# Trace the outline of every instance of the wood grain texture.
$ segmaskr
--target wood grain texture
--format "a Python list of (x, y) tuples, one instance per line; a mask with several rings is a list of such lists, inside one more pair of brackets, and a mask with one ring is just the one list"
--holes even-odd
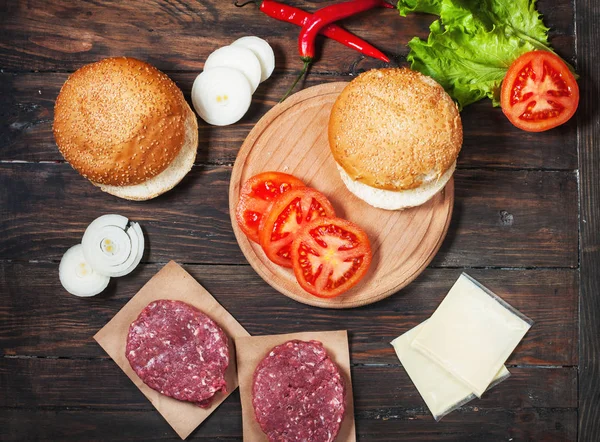
[[(414, 280), (431, 261), (439, 249), (449, 227), (454, 201), (454, 184), (452, 180), (426, 204), (402, 211), (392, 211), (376, 209), (350, 193), (341, 180), (329, 147), (327, 127), (333, 104), (347, 83), (339, 82), (316, 86), (303, 90), (272, 109), (255, 125), (242, 146), (233, 168), (229, 190), (229, 207), (233, 230), (241, 250), (250, 264), (265, 281), (281, 293), (299, 302), (325, 308), (352, 308), (376, 302), (396, 292)], [(264, 254), (260, 245), (249, 240), (239, 227), (235, 215), (241, 189), (245, 182), (256, 174), (268, 171), (286, 172), (301, 179), (305, 184), (319, 190), (331, 200), (337, 215), (362, 227), (368, 236), (373, 256), (368, 272), (358, 285), (340, 296), (329, 299), (318, 298), (306, 292), (298, 285), (293, 272), (274, 263)]]
[[(481, 170), (458, 171), (455, 175), (455, 203), (452, 221), (449, 232), (439, 252), (432, 262), (432, 266), (496, 266), (517, 267), (526, 262), (525, 267), (554, 266), (550, 259), (557, 241), (565, 245), (559, 266), (577, 267), (578, 263), (574, 256), (577, 250), (576, 231), (570, 228), (562, 232), (562, 227), (554, 226), (554, 221), (563, 218), (559, 223), (576, 223), (577, 203), (567, 195), (577, 194), (577, 181), (574, 175), (563, 176), (561, 172), (524, 171), (512, 175)], [(487, 254), (482, 250), (471, 249), (464, 253), (452, 247), (461, 244), (477, 244), (494, 254), (492, 259), (481, 259)], [(528, 231), (513, 242), (509, 237), (520, 227), (526, 227)], [(479, 201), (482, 205), (477, 208), (471, 206), (471, 201)], [(531, 192), (537, 195), (530, 197)]]
[[(301, 67), (296, 48), (297, 27), (269, 19), (252, 5), (242, 9), (232, 7), (233, 0), (157, 0), (107, 1), (28, 0), (0, 2), (0, 430), (1, 440), (179, 440), (169, 426), (91, 338), (168, 259), (197, 264), (184, 266), (253, 334), (347, 328), (350, 332), (358, 436), (360, 441), (486, 441), (507, 440), (576, 441), (600, 440), (600, 355), (599, 217), (600, 123), (596, 98), (599, 94), (600, 8), (595, 0), (538, 0), (536, 4), (550, 30), (551, 42), (559, 54), (577, 66), (583, 98), (578, 116), (566, 125), (543, 134), (527, 134), (515, 128), (486, 99), (463, 110), (465, 140), (456, 178), (456, 205), (449, 233), (434, 262), (407, 288), (378, 303), (352, 310), (327, 311), (296, 303), (271, 289), (247, 264), (236, 243), (229, 219), (227, 191), (233, 163), (241, 144), (258, 119), (279, 100)], [(62, 160), (51, 136), (54, 101), (68, 74), (85, 64), (108, 56), (129, 55), (151, 62), (174, 78), (188, 99), (192, 83), (210, 52), (242, 35), (261, 35), (273, 44), (277, 59), (275, 75), (258, 89), (249, 112), (240, 123), (223, 129), (201, 125), (198, 164), (178, 188), (157, 200), (142, 204), (119, 201), (92, 187)], [(508, 361), (514, 376), (482, 398), (434, 423), (388, 342), (429, 316), (464, 269), (537, 322)], [(58, 259), (66, 249), (79, 241), (88, 222), (107, 212), (121, 213), (141, 222), (150, 246), (141, 267), (129, 276), (111, 281), (108, 291), (96, 298), (83, 300), (64, 293), (57, 278)], [(393, 11), (375, 10), (344, 22), (345, 27), (386, 52), (394, 65), (406, 65), (407, 41), (415, 35), (425, 39), (432, 16), (419, 14), (402, 19)], [(321, 37), (317, 44), (319, 55), (305, 86), (348, 79), (367, 69), (384, 65)], [(190, 440), (239, 441), (242, 435), (239, 396), (236, 391)], [(330, 0), (284, 0), (312, 12)], [(582, 298), (579, 306), (579, 275)]]
[(578, 56), (578, 71), (580, 75), (580, 87), (581, 99), (577, 116), (579, 131), (578, 144), (580, 183), (580, 233), (581, 243), (580, 260), (581, 274), (579, 359), (580, 357), (579, 382), (580, 387), (579, 406), (579, 441), (600, 440), (600, 278), (599, 274), (600, 264), (600, 154), (598, 150), (600, 142), (600, 114), (598, 103), (600, 91), (600, 29), (597, 25), (600, 21), (600, 4), (593, 0), (577, 0), (577, 26), (579, 31)]
[[(577, 166), (576, 133), (576, 119), (550, 132), (533, 134), (522, 131), (511, 125), (504, 115), (486, 99), (466, 108), (462, 114), (464, 129), (464, 142), (458, 163), (459, 168), (482, 168), (574, 170)], [(63, 83), (68, 77), (68, 73), (0, 73), (0, 129), (0, 161), (64, 161), (57, 148), (52, 135), (52, 127), (54, 102)], [(253, 126), (284, 94), (293, 81), (293, 75), (276, 75), (260, 85), (255, 94), (249, 111), (239, 123), (225, 128), (210, 126), (199, 120), (199, 149), (196, 163), (214, 165), (233, 164), (240, 147)], [(177, 72), (169, 74), (190, 102), (190, 91), (197, 72)], [(340, 75), (310, 75), (303, 86), (308, 87), (327, 82), (350, 81), (352, 77)]]
[[(155, 410), (152, 405), (123, 373), (111, 359), (82, 360), (68, 359), (0, 358), (0, 382), (6, 387), (0, 401), (0, 408), (74, 408)], [(577, 408), (577, 368), (559, 368), (509, 367), (511, 374), (508, 380), (488, 392), (480, 399), (470, 402), (467, 406), (485, 409), (504, 408), (517, 410), (532, 408)], [(356, 412), (363, 415), (381, 410), (398, 408), (427, 410), (425, 404), (400, 363), (394, 365), (378, 366), (356, 365), (352, 367), (352, 381), (356, 399)], [(233, 401), (240, 402), (237, 394)]]
[[(298, 28), (290, 24), (276, 21), (263, 14), (253, 5), (236, 9), (233, 1), (213, 0), (181, 0), (174, 2), (136, 0), (125, 2), (100, 2), (91, 0), (78, 2), (60, 1), (30, 0), (26, 2), (3, 2), (0, 8), (0, 68), (15, 71), (73, 71), (82, 65), (105, 57), (126, 55), (140, 58), (164, 70), (197, 70), (202, 68), (205, 58), (215, 49), (245, 35), (258, 35), (273, 43), (277, 59), (277, 70), (300, 71), (302, 64), (297, 54), (297, 42)], [(426, 39), (433, 17), (423, 14), (414, 14), (409, 18), (401, 18), (395, 10), (376, 9), (344, 21), (345, 27), (385, 52), (396, 62), (403, 60), (408, 52), (406, 44), (414, 35)], [(574, 53), (573, 6), (571, 2), (554, 2), (550, 0), (540, 0), (538, 6), (551, 30), (551, 43), (562, 56), (572, 60)], [(358, 70), (381, 66), (381, 62), (370, 59), (333, 41), (319, 39), (319, 57), (313, 68), (313, 72), (354, 72)], [(322, 1), (293, 0), (286, 2), (309, 11), (314, 11), (323, 5)]]
[(577, 435), (577, 426), (573, 421), (577, 410), (565, 409), (550, 409), (512, 410), (503, 409), (486, 411), (474, 406), (472, 410), (477, 417), (467, 422), (462, 412), (454, 412), (447, 416), (432, 429), (429, 415), (399, 409), (388, 413), (375, 414), (376, 419), (365, 421), (357, 427), (360, 440), (367, 441), (383, 441), (396, 442), (400, 440), (419, 441), (475, 442), (488, 441), (527, 441), (562, 442), (576, 441)]
[[(50, 442), (72, 440), (81, 441), (182, 441), (157, 411), (139, 411), (134, 409), (102, 410), (73, 410), (64, 408), (51, 410), (37, 408), (35, 409), (3, 409), (0, 413), (0, 424), (3, 430), (3, 441), (46, 441)], [(236, 442), (241, 441), (241, 410), (239, 406), (239, 394), (235, 391), (219, 408), (220, 413), (212, 416), (203, 423), (202, 427), (191, 434), (187, 440), (221, 441)], [(568, 416), (561, 416), (561, 424), (570, 425)], [(236, 395), (238, 400), (233, 400)]]
[[(156, 199), (142, 203), (130, 202), (113, 197), (98, 190), (66, 164), (0, 164), (0, 259), (25, 260), (59, 260), (65, 250), (80, 241), (86, 227), (94, 219), (104, 213), (119, 213), (141, 223), (149, 243), (144, 262), (166, 262), (172, 258), (180, 262), (234, 264), (246, 264), (234, 237), (228, 211), (228, 191), (231, 166), (196, 166), (175, 189)], [(574, 267), (578, 265), (577, 210), (577, 181), (575, 173), (567, 172), (461, 170), (455, 174), (455, 206), (448, 234), (433, 262), (433, 266)]]
[[(69, 410), (79, 410), (93, 416), (113, 414), (131, 440), (143, 437), (135, 431), (140, 420), (138, 413), (147, 412), (159, 416), (147, 400), (111, 360), (27, 359), (4, 358), (0, 360), (0, 382), (6, 387), (0, 401), (1, 415), (12, 415), (17, 412), (23, 413), (17, 421), (28, 415), (34, 407), (41, 410), (36, 413), (59, 413), (60, 419), (72, 423), (78, 439), (88, 435), (80, 434), (78, 423), (82, 417), (69, 417)], [(573, 414), (553, 414), (558, 411), (574, 410), (577, 404), (577, 373), (575, 368), (512, 368), (510, 378), (484, 395), (482, 399), (472, 401), (438, 423), (442, 430), (464, 431), (485, 423), (490, 414), (499, 420), (491, 428), (481, 429), (490, 437), (500, 437), (499, 431), (525, 432), (540, 435), (550, 431), (549, 422), (555, 423), (555, 436), (571, 441), (570, 433), (575, 424)], [(376, 424), (412, 435), (411, 440), (426, 426), (434, 423), (421, 398), (402, 367), (398, 365), (373, 367), (360, 365), (351, 367), (356, 400), (355, 414), (359, 423), (359, 436), (363, 427), (374, 429)], [(239, 392), (235, 393), (193, 434), (193, 438), (223, 437), (237, 434), (240, 428)], [(164, 429), (160, 419), (141, 420), (164, 437), (173, 436), (171, 428)], [(103, 421), (94, 419), (90, 421), (89, 437), (99, 434)], [(43, 428), (58, 438), (56, 425), (42, 419)], [(384, 434), (378, 428), (375, 434), (363, 435), (364, 440), (380, 440)], [(36, 435), (21, 428), (19, 434), (21, 441), (25, 434)], [(231, 433), (223, 432), (226, 425)], [(122, 421), (115, 416), (122, 415)]]
[[(475, 407), (461, 410), (447, 416), (437, 424), (426, 410), (380, 410), (356, 418), (361, 420), (357, 427), (358, 441), (373, 442), (396, 442), (400, 440), (420, 441), (471, 442), (512, 440), (517, 441), (570, 442), (577, 440), (577, 411), (573, 409), (537, 409), (515, 410), (496, 409), (484, 410)], [(159, 414), (153, 411), (121, 410), (110, 411), (84, 410), (7, 409), (0, 414), (0, 424), (3, 429), (3, 440), (9, 441), (30, 440), (53, 442), (59, 440), (112, 441), (180, 441)], [(232, 401), (235, 393), (221, 406), (219, 415), (212, 416), (187, 439), (196, 440), (239, 442), (241, 438), (241, 411), (238, 404)]]
[[(390, 343), (393, 339), (429, 317), (461, 273), (461, 269), (428, 269), (410, 285), (395, 295), (372, 305), (350, 310), (325, 310), (300, 304), (280, 294), (270, 287), (248, 266), (209, 266), (183, 265), (252, 335), (258, 335), (344, 329), (349, 331), (352, 360), (353, 364), (399, 364)], [(58, 263), (0, 263), (0, 293), (5, 294), (0, 309), (0, 347), (5, 355), (25, 355), (63, 357), (106, 358), (106, 353), (91, 339), (163, 265), (143, 264), (130, 275), (112, 280), (107, 290), (97, 297), (84, 299), (71, 296), (62, 289), (57, 277)], [(511, 365), (577, 366), (578, 315), (577, 311), (578, 275), (574, 270), (473, 270), (466, 271), (520, 311), (534, 320), (535, 324), (507, 362)]]

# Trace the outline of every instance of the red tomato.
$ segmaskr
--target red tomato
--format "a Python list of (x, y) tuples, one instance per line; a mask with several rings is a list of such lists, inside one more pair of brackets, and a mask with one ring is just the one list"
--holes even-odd
[(501, 93), (501, 106), (504, 113), (514, 126), (532, 132), (541, 132), (563, 124), (571, 118), (577, 109), (579, 98), (579, 89), (575, 78), (565, 63), (556, 55), (547, 51), (533, 51), (524, 54), (514, 61), (507, 73), (502, 84)]
[(252, 177), (245, 182), (240, 191), (240, 198), (236, 210), (236, 217), (238, 224), (241, 229), (252, 241), (259, 242), (259, 227), (264, 214), (268, 213), (275, 199), (290, 189), (304, 186), (304, 182), (293, 176), (285, 173), (275, 172), (263, 172)]
[(318, 218), (303, 226), (292, 245), (292, 260), (294, 272), (297, 280), (303, 289), (316, 296), (324, 298), (331, 298), (339, 295), (356, 285), (365, 275), (370, 265), (372, 256), (370, 244), (366, 233), (357, 225), (349, 221), (338, 218)]
[(275, 202), (261, 224), (259, 235), (260, 243), (267, 257), (275, 263), (287, 267), (292, 267), (290, 246), (298, 231), (303, 224), (320, 217), (334, 217), (335, 213), (332, 205), (324, 195), (316, 190), (308, 187), (303, 187), (290, 190), (282, 195)]

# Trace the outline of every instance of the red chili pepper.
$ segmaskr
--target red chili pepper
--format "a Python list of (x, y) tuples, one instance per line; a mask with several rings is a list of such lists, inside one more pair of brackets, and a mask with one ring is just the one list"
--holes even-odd
[[(383, 61), (389, 63), (389, 58), (375, 47), (351, 33), (340, 27), (334, 24), (330, 24), (321, 29), (321, 34), (338, 42), (363, 54)], [(236, 6), (243, 6), (250, 2), (255, 3), (260, 3), (260, 10), (267, 15), (278, 20), (291, 23), (303, 27), (312, 18), (312, 14), (301, 9), (271, 0), (266, 0), (258, 1), (252, 0), (248, 2), (241, 4), (236, 3)]]
[(314, 58), (315, 50), (315, 40), (317, 35), (325, 26), (336, 21), (344, 19), (364, 11), (377, 7), (396, 8), (383, 0), (352, 0), (343, 3), (339, 3), (322, 8), (315, 12), (310, 20), (303, 26), (299, 36), (299, 50), (301, 58), (304, 64), (300, 73), (281, 101), (285, 100), (293, 90), (300, 79), (307, 73), (308, 69)]
[(314, 13), (312, 17), (302, 28), (299, 38), (299, 49), (302, 60), (310, 63), (314, 57), (315, 51), (315, 38), (322, 29), (331, 23), (341, 20), (364, 11), (378, 7), (394, 8), (394, 6), (383, 0), (353, 0), (328, 6), (321, 9)]

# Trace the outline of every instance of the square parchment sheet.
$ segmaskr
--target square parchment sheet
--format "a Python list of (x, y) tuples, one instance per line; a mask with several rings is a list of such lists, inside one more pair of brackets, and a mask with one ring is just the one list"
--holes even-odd
[(330, 358), (337, 364), (344, 379), (346, 388), (346, 405), (345, 416), (335, 442), (356, 442), (353, 399), (348, 342), (347, 332), (345, 331), (306, 332), (276, 335), (258, 336), (236, 338), (238, 373), (242, 408), (243, 426), (243, 440), (247, 442), (269, 442), (256, 420), (252, 402), (252, 390), (253, 376), (256, 366), (268, 353), (275, 346), (294, 339), (306, 341), (315, 340), (322, 342)]
[[(183, 440), (218, 407), (238, 386), (234, 340), (249, 335), (230, 313), (221, 306), (214, 297), (201, 286), (197, 281), (175, 262), (171, 261), (145, 284), (135, 296), (93, 337), (148, 399)], [(216, 322), (224, 331), (229, 339), (230, 362), (225, 374), (227, 385), (227, 393), (219, 392), (215, 395), (211, 407), (205, 410), (189, 402), (180, 401), (161, 394), (144, 384), (131, 367), (126, 357), (126, 341), (130, 325), (148, 304), (159, 299), (179, 300), (198, 308)]]

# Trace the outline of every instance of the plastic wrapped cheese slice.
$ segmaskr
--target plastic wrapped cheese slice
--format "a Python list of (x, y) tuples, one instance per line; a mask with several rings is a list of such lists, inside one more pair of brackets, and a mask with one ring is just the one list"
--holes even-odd
[[(391, 342), (399, 359), (410, 378), (424, 400), (435, 420), (439, 421), (442, 417), (470, 401), (476, 397), (468, 387), (445, 370), (411, 347), (411, 342), (427, 322), (423, 322)], [(510, 373), (503, 365), (488, 388), (492, 387), (510, 376)]]
[(443, 368), (469, 387), (477, 396), (481, 396), (530, 327), (534, 322), (520, 313), (469, 276), (463, 273), (427, 322), (420, 330), (410, 345)]

